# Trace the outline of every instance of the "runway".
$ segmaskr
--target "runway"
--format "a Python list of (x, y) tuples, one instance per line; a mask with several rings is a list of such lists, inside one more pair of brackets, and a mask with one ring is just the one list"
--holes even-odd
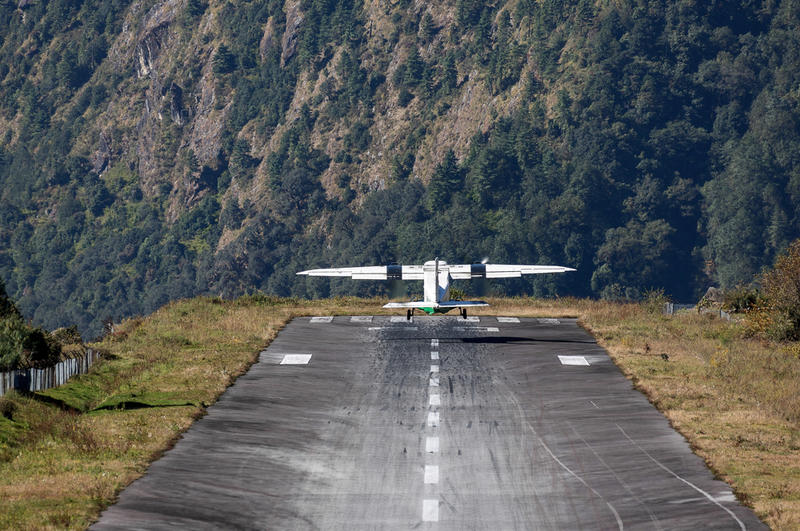
[(239, 378), (177, 444), (122, 493), (118, 502), (104, 512), (92, 529), (492, 529), (767, 529), (750, 510), (737, 502), (727, 484), (717, 480), (660, 413), (623, 376), (602, 348), (572, 319), (417, 317), (410, 323), (403, 317), (296, 318), (282, 331), (247, 374)]

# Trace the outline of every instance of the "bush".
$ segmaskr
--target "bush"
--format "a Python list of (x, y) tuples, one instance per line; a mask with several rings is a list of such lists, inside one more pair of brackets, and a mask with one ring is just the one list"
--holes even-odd
[(765, 302), (765, 310), (769, 317), (771, 324), (766, 327), (773, 339), (786, 340), (796, 340), (800, 338), (800, 238), (791, 243), (786, 253), (777, 258), (774, 267), (762, 275), (762, 285)]
[(11, 400), (7, 397), (0, 396), (0, 416), (1, 416), (9, 420), (13, 420), (13, 416), (16, 411), (16, 404)]
[(723, 309), (728, 312), (737, 313), (749, 312), (760, 306), (761, 300), (761, 296), (757, 288), (751, 287), (739, 286), (734, 289), (724, 292)]
[(25, 324), (19, 316), (13, 316), (0, 320), (0, 371), (4, 371), (30, 367), (40, 367), (50, 365), (57, 362), (61, 353), (61, 345), (47, 332), (39, 328), (33, 328)]
[(82, 338), (78, 330), (77, 326), (73, 325), (72, 327), (60, 328), (52, 332), (52, 337), (62, 345), (67, 345), (82, 344)]
[(664, 312), (665, 306), (667, 303), (671, 302), (669, 297), (665, 294), (664, 289), (653, 289), (645, 292), (644, 297), (643, 304), (647, 311), (652, 314), (660, 314)]

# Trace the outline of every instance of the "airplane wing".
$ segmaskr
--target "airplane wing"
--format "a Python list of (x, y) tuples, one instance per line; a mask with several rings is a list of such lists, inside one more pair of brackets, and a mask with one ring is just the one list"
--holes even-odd
[(391, 302), (384, 305), (383, 308), (392, 309), (407, 308), (447, 308), (489, 306), (489, 304), (483, 301), (454, 301), (429, 302), (422, 301), (400, 302)]
[(423, 280), (423, 267), (420, 265), (389, 265), (387, 266), (376, 266), (354, 267), (315, 269), (298, 272), (297, 275), (316, 276), (341, 277), (347, 277), (358, 280)]
[(539, 265), (486, 264), (458, 264), (454, 265), (449, 265), (450, 274), (453, 279), (490, 278), (517, 278), (529, 274), (561, 273), (564, 272), (575, 271), (575, 269), (561, 266)]

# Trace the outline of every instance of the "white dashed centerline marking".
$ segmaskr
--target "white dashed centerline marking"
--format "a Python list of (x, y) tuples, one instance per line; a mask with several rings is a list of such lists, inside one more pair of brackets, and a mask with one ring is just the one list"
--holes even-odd
[(588, 366), (590, 365), (584, 356), (575, 356), (557, 355), (562, 365), (584, 366)]
[(500, 323), (518, 323), (520, 322), (519, 318), (515, 317), (497, 317), (497, 321)]
[[(429, 379), (430, 390), (429, 395), (429, 406), (433, 409), (441, 405), (441, 397), (438, 391), (439, 383), (439, 339), (432, 339), (430, 357), (432, 362), (430, 366)], [(439, 499), (423, 499), (422, 518), (423, 522), (439, 522)], [(438, 465), (430, 464), (424, 464), (424, 485), (438, 485), (440, 478)], [(440, 449), (440, 440), (438, 436), (428, 436), (425, 442), (425, 454), (438, 454)], [(426, 424), (429, 429), (438, 428), (440, 424), (440, 413), (436, 411), (429, 411)], [(432, 494), (431, 487), (426, 487), (427, 493)], [(436, 460), (432, 456), (427, 459)]]
[(308, 364), (312, 356), (311, 354), (285, 354), (280, 364), (283, 365), (303, 365)]
[(458, 317), (458, 321), (463, 322), (480, 322), (480, 317), (476, 316), (469, 316), (465, 318)]
[(333, 319), (333, 316), (316, 316), (318, 317), (313, 317), (310, 319), (310, 323), (331, 323)]
[(439, 518), (439, 503), (438, 499), (423, 499), (422, 519), (423, 521), (438, 522)]
[(351, 322), (372, 322), (373, 318), (373, 316), (351, 316)]
[(439, 437), (426, 437), (426, 453), (439, 453)]
[(459, 332), (473, 331), (476, 332), (499, 332), (499, 327), (495, 327), (469, 326), (471, 327), (454, 327), (455, 330)]
[(438, 484), (439, 480), (439, 467), (435, 465), (426, 465), (424, 469), (424, 484)]

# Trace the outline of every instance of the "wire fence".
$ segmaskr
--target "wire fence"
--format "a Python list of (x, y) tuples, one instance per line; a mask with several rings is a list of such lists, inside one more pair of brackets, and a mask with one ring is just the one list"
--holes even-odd
[(92, 349), (87, 349), (86, 354), (80, 357), (64, 360), (52, 366), (40, 369), (33, 368), (13, 370), (6, 372), (0, 372), (0, 396), (13, 389), (32, 392), (44, 390), (64, 384), (73, 376), (87, 373), (92, 364), (101, 357), (100, 353)]

